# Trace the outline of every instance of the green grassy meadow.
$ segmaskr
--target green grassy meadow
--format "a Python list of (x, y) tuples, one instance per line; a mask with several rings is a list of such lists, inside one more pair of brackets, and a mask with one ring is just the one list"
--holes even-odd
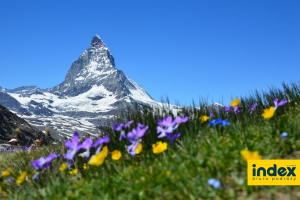
[[(53, 160), (50, 168), (38, 170), (39, 180), (31, 180), (36, 172), (31, 165), (32, 161), (41, 157), (46, 157), (51, 153), (62, 155), (67, 152), (67, 148), (62, 144), (47, 146), (42, 149), (0, 153), (0, 173), (11, 168), (10, 175), (1, 177), (0, 182), (1, 187), (0, 198), (7, 199), (121, 199), (155, 199), (159, 200), (172, 199), (286, 199), (300, 199), (300, 186), (247, 186), (247, 162), (241, 154), (241, 150), (258, 151), (263, 159), (300, 159), (300, 84), (296, 83), (287, 84), (283, 83), (283, 89), (272, 88), (267, 92), (255, 92), (246, 97), (239, 97), (241, 113), (213, 111), (214, 116), (201, 124), (200, 116), (209, 115), (209, 110), (205, 109), (206, 102), (201, 101), (197, 107), (185, 108), (178, 116), (184, 115), (190, 117), (186, 123), (181, 123), (175, 132), (180, 132), (181, 136), (176, 139), (175, 145), (168, 144), (168, 149), (161, 153), (154, 154), (151, 146), (158, 141), (169, 142), (166, 138), (157, 138), (157, 120), (169, 116), (175, 117), (167, 107), (161, 112), (146, 107), (142, 108), (137, 107), (128, 109), (116, 119), (117, 123), (128, 121), (134, 120), (133, 124), (126, 129), (126, 133), (137, 126), (138, 121), (149, 128), (142, 140), (143, 150), (138, 154), (133, 156), (128, 154), (126, 148), (130, 143), (126, 140), (119, 141), (120, 132), (108, 128), (104, 133), (110, 136), (110, 141), (107, 145), (109, 153), (104, 162), (98, 166), (88, 165), (85, 170), (84, 165), (89, 161), (78, 156), (78, 152), (74, 158), (74, 164), (61, 172), (58, 168), (67, 161), (62, 156)], [(273, 98), (284, 99), (289, 101), (286, 105), (278, 107), (273, 117), (268, 120), (261, 116), (265, 109), (274, 106)], [(221, 124), (209, 126), (209, 121), (221, 117), (231, 124), (223, 127)], [(122, 154), (119, 160), (113, 160), (110, 153), (115, 150), (119, 150)], [(220, 187), (216, 188), (208, 184), (208, 180), (212, 178), (220, 181)], [(27, 172), (21, 183), (17, 184), (18, 179), (23, 172)], [(250, 114), (249, 109), (256, 102), (257, 108)], [(285, 131), (289, 135), (284, 139), (279, 136)], [(69, 174), (73, 169), (79, 169), (76, 174)], [(95, 154), (95, 149), (91, 149), (91, 155)]]

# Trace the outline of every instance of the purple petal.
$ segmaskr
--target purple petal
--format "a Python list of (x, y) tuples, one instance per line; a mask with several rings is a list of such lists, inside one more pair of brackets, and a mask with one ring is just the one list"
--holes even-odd
[(273, 102), (276, 108), (277, 106), (278, 108), (278, 99), (276, 97), (273, 101)]
[(166, 137), (166, 132), (162, 132), (158, 137), (159, 138)]
[(127, 122), (124, 127), (126, 128), (127, 127), (133, 123), (134, 121), (133, 120), (128, 122)]
[(40, 168), (38, 164), (39, 164), (39, 160), (35, 160), (31, 162), (32, 167), (36, 170), (39, 170)]
[[(65, 142), (65, 146), (70, 149), (75, 150), (77, 149), (79, 141), (78, 133), (76, 131), (74, 134), (74, 138), (73, 136), (72, 141), (68, 140)], [(78, 134), (75, 134), (76, 133)]]
[(96, 150), (95, 154), (98, 154), (101, 150), (102, 149), (102, 145), (100, 145)]
[(65, 154), (64, 158), (71, 160), (73, 160), (73, 158), (76, 153), (76, 151), (72, 150), (67, 150), (69, 151)]
[(114, 130), (119, 131), (123, 128), (123, 124), (118, 125), (120, 124), (117, 123), (114, 123), (113, 126)]
[(39, 178), (39, 173), (37, 173), (33, 176), (32, 181), (40, 179)]
[(172, 118), (173, 117), (169, 116), (165, 118), (164, 119), (162, 123), (162, 125), (167, 127), (172, 126), (173, 126), (173, 125), (172, 121), (173, 123)]
[(159, 126), (163, 126), (163, 121), (160, 119), (159, 118), (157, 122)]
[(163, 127), (157, 126), (157, 133), (165, 132), (165, 129), (161, 128)]
[(225, 112), (226, 112), (230, 111), (230, 107), (228, 107), (224, 106), (223, 108)]
[(122, 130), (120, 136), (119, 141), (120, 141), (124, 138), (126, 138), (125, 131)]
[(79, 149), (90, 149), (92, 145), (93, 141), (91, 138), (88, 138), (78, 147), (77, 151), (79, 151)]
[(104, 135), (106, 136), (103, 138), (100, 137), (95, 143), (92, 147), (95, 147), (101, 144), (107, 143), (111, 140), (110, 139), (108, 135)]
[(176, 123), (178, 124), (179, 123), (184, 123), (188, 121), (188, 117), (185, 117), (185, 113), (184, 115), (183, 113), (182, 118), (179, 116), (176, 117), (173, 123), (174, 126)]
[(73, 135), (73, 138), (76, 137), (78, 138), (79, 136), (78, 132), (76, 130)]
[(58, 156), (55, 152), (53, 153), (48, 155), (45, 160), (46, 160), (47, 163), (51, 162), (53, 159), (59, 157), (59, 154)]
[(284, 99), (282, 99), (278, 105), (278, 106), (282, 106), (288, 103), (288, 101)]
[(135, 128), (133, 128), (132, 131), (127, 134), (127, 138), (129, 141), (134, 142), (137, 138), (136, 133), (137, 133)]
[(147, 131), (149, 127), (147, 125), (145, 128), (141, 129), (140, 130), (139, 126), (136, 134), (136, 136), (139, 138), (143, 137), (146, 132)]
[(234, 112), (236, 112), (238, 110), (239, 106), (234, 106), (236, 107), (232, 107), (234, 108)]

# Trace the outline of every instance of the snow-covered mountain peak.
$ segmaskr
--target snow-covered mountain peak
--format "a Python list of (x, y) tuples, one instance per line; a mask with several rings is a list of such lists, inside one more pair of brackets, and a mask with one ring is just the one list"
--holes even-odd
[(63, 135), (74, 129), (89, 132), (93, 130), (95, 126), (99, 126), (100, 123), (109, 121), (124, 108), (129, 105), (133, 106), (136, 102), (139, 105), (146, 105), (157, 108), (161, 108), (163, 104), (155, 102), (147, 92), (139, 85), (128, 77), (122, 70), (118, 70), (115, 66), (114, 58), (110, 51), (98, 35), (94, 35), (91, 44), (79, 57), (71, 66), (63, 82), (55, 87), (48, 89), (41, 89), (36, 86), (21, 87), (12, 90), (8, 90), (0, 87), (0, 103), (6, 106), (13, 111), (27, 117), (26, 119), (37, 126), (49, 126), (58, 131)]
[(94, 46), (99, 45), (103, 45), (104, 44), (100, 37), (96, 34), (93, 38), (91, 42), (91, 45)]

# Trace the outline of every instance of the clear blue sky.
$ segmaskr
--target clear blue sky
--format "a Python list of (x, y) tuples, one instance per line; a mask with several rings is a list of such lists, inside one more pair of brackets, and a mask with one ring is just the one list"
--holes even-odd
[(300, 77), (300, 0), (279, 1), (275, 0), (238, 0), (234, 1), (194, 0), (137, 0), (57, 1), (44, 1), (38, 0), (18, 1), (10, 0), (0, 2), (0, 86), (11, 89), (21, 86), (34, 85), (45, 88), (53, 87), (63, 81), (71, 65), (89, 45), (93, 35), (98, 34), (111, 51), (115, 59), (117, 69), (123, 70), (125, 74), (142, 86), (155, 100), (160, 101), (161, 96), (168, 95), (172, 103), (178, 101), (182, 105), (190, 105), (193, 98), (197, 103), (200, 97), (208, 98), (208, 102), (218, 102), (228, 104), (232, 98), (246, 95), (253, 90), (267, 90), (270, 85), (281, 88), (281, 82), (299, 81)]

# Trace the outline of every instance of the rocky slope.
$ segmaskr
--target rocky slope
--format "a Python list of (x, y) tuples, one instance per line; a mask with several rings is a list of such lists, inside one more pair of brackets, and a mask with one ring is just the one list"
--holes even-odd
[[(20, 141), (23, 145), (27, 144), (28, 145), (32, 144), (37, 139), (42, 139), (45, 144), (46, 139), (45, 134), (44, 134), (38, 129), (30, 125), (23, 119), (19, 117), (15, 114), (11, 112), (3, 106), (0, 105), (0, 143), (6, 143), (15, 136), (15, 128), (19, 128), (21, 132), (20, 137)], [(53, 140), (52, 138), (49, 140)]]

